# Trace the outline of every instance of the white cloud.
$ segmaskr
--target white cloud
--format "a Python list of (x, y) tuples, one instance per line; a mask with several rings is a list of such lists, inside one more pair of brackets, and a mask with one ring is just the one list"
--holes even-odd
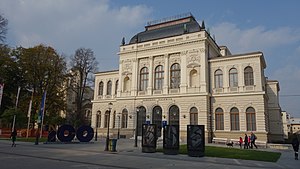
[(287, 27), (282, 27), (274, 29), (269, 30), (262, 26), (256, 26), (248, 29), (244, 29), (238, 28), (236, 24), (225, 22), (219, 24), (212, 27), (211, 33), (216, 35), (216, 40), (218, 44), (228, 44), (228, 46), (234, 53), (237, 52), (237, 53), (249, 51), (255, 51), (259, 50), (263, 51), (267, 49), (279, 47), (279, 46), (294, 43), (300, 40), (300, 29), (294, 29)]
[(118, 57), (110, 58), (116, 56), (121, 40), (123, 36), (132, 36), (136, 31), (136, 26), (140, 27), (146, 23), (147, 18), (151, 11), (151, 9), (144, 5), (126, 6), (116, 7), (112, 6), (108, 0), (38, 0), (28, 0), (24, 1), (18, 0), (2, 0), (0, 3), (0, 11), (9, 20), (7, 39), (11, 46), (16, 46), (31, 47), (41, 43), (52, 46), (59, 51), (69, 55), (74, 53), (77, 48), (84, 47), (93, 49), (97, 58), (100, 63), (100, 70), (107, 70), (117, 68), (118, 64)]

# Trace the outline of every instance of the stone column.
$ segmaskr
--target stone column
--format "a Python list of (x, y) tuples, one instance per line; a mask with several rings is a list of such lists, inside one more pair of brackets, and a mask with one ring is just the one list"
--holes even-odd
[(207, 84), (211, 85), (209, 81), (208, 83), (208, 76), (211, 76), (207, 73), (209, 72), (208, 69), (208, 54), (206, 54), (207, 49), (206, 51), (204, 48), (200, 49), (200, 61), (201, 65), (200, 70), (201, 75), (200, 76), (200, 92), (209, 92), (208, 90), (208, 86)]
[(180, 70), (181, 68), (180, 75), (180, 93), (187, 93), (187, 73), (186, 75), (187, 69), (187, 60), (186, 62), (187, 58), (186, 57), (188, 56), (184, 55), (183, 54), (182, 52), (180, 55), (181, 61)]
[(164, 75), (163, 90), (163, 94), (168, 94), (169, 84), (169, 78), (170, 80), (169, 73), (169, 58), (168, 54), (165, 54), (164, 57), (165, 61), (164, 68)]
[(153, 56), (150, 56), (149, 59), (149, 64), (150, 62), (149, 67), (149, 77), (148, 82), (147, 93), (148, 95), (152, 95), (153, 83), (153, 71), (154, 73), (153, 68)]
[(132, 62), (132, 69), (133, 73), (132, 71), (131, 87), (131, 96), (133, 96), (137, 95), (138, 85), (138, 73), (139, 75), (138, 71), (139, 73), (138, 68), (139, 70), (138, 64), (138, 60), (135, 58), (131, 60)]
[(117, 92), (117, 97), (120, 97), (121, 95), (122, 90), (123, 86), (122, 71), (123, 71), (122, 68), (123, 60), (120, 60), (119, 65), (119, 82)]

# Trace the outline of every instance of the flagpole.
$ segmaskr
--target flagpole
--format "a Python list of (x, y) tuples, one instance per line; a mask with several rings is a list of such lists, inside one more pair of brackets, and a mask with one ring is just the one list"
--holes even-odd
[[(15, 110), (17, 111), (18, 102), (19, 98), (19, 94), (20, 94), (21, 87), (19, 85), (16, 99)], [(15, 127), (16, 115), (16, 113), (13, 118), (12, 132), (13, 130), (14, 132)]]
[(42, 137), (43, 125), (44, 117), (45, 107), (46, 97), (46, 93), (47, 93), (45, 90), (44, 96), (44, 100), (42, 113), (41, 122), (41, 126), (40, 135), (40, 139)]
[(38, 125), (38, 130), (37, 128), (36, 136), (35, 145), (38, 145), (39, 143), (39, 138), (42, 136), (40, 136), (41, 134), (39, 133), (42, 133), (42, 128), (41, 130), (42, 126), (41, 125), (42, 121), (45, 108), (46, 94), (46, 90), (45, 90), (42, 98), (41, 105), (39, 112), (37, 121)]
[(2, 98), (3, 94), (4, 88), (4, 82), (2, 85), (0, 82), (0, 109), (1, 107)]
[(32, 102), (33, 98), (33, 90), (32, 93), (31, 99), (29, 103), (28, 114), (27, 116), (28, 118), (27, 131), (26, 138), (28, 138), (29, 132), (30, 121), (31, 115)]

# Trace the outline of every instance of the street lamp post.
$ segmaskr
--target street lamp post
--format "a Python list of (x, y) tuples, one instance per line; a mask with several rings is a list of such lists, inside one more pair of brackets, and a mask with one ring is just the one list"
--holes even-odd
[(99, 125), (98, 127), (99, 119), (99, 112), (97, 112), (96, 117), (96, 130), (95, 137), (95, 141), (97, 141), (98, 134), (97, 130), (98, 132), (98, 129)]
[(137, 137), (138, 133), (138, 119), (139, 107), (137, 107), (136, 110), (136, 123), (135, 136), (135, 140), (134, 147), (137, 147), (137, 139), (138, 135)]
[(110, 150), (108, 149), (109, 145), (109, 133), (110, 119), (110, 115), (113, 103), (112, 105), (111, 101), (109, 104), (108, 102), (108, 116), (107, 129), (107, 133), (106, 142), (105, 151), (106, 151)]

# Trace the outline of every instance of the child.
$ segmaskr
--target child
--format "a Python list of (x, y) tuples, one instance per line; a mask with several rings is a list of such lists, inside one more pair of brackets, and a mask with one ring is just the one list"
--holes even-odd
[(15, 141), (16, 141), (17, 132), (16, 129), (14, 129), (11, 134), (12, 143), (12, 147), (16, 147)]
[(240, 137), (239, 140), (240, 149), (242, 149), (242, 145), (243, 141), (242, 137)]

